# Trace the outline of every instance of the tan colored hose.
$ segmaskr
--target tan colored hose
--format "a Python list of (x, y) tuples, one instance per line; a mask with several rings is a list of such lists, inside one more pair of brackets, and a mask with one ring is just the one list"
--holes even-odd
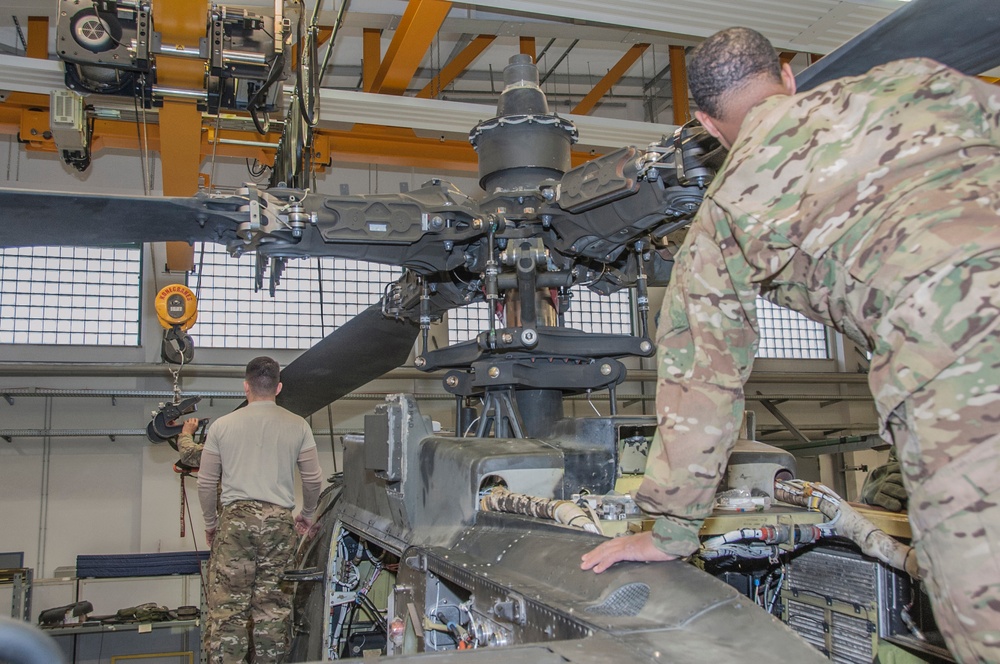
[(480, 508), (485, 511), (501, 512), (519, 514), (551, 520), (599, 534), (597, 526), (581, 508), (571, 501), (544, 498), (511, 492), (503, 486), (495, 486), (480, 499)]
[(777, 480), (775, 484), (775, 498), (783, 502), (813, 509), (817, 509), (827, 517), (838, 534), (855, 542), (865, 554), (880, 560), (897, 569), (904, 571), (916, 580), (920, 578), (915, 552), (912, 547), (906, 545), (891, 537), (854, 509), (829, 488), (822, 484), (797, 480), (793, 481)]

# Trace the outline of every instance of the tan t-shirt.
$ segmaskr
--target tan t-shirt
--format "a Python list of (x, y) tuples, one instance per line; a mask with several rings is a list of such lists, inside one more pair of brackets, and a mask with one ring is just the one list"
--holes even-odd
[(258, 500), (293, 509), (295, 505), (294, 476), (300, 454), (316, 447), (311, 429), (305, 419), (278, 406), (272, 401), (254, 401), (244, 407), (217, 419), (208, 429), (204, 452), (219, 454), (222, 468), (222, 489), (221, 500), (224, 506), (239, 500)]

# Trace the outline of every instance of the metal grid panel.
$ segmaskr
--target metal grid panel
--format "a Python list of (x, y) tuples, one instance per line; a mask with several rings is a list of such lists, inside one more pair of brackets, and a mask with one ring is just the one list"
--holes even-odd
[(825, 653), (827, 652), (826, 636), (828, 627), (827, 628), (826, 610), (808, 604), (788, 599), (787, 624), (808, 642)]
[(876, 608), (880, 603), (878, 578), (879, 562), (839, 551), (812, 550), (795, 557), (788, 565), (787, 583), (781, 594), (787, 601), (787, 622), (793, 629), (826, 654), (834, 662), (846, 664), (868, 664), (874, 656), (877, 613)]
[(871, 560), (864, 560), (836, 553), (814, 550), (798, 556), (788, 567), (788, 588), (794, 591), (802, 589), (844, 602), (859, 605), (874, 605), (878, 602), (877, 574), (878, 564)]
[(205, 245), (200, 279), (196, 269), (189, 277), (188, 284), (197, 292), (199, 303), (199, 320), (191, 332), (198, 346), (212, 348), (259, 348), (300, 350), (308, 348), (380, 298), (386, 284), (397, 279), (402, 269), (359, 261), (327, 258), (288, 261), (274, 297), (269, 296), (266, 285), (260, 292), (253, 293), (255, 256), (248, 254), (236, 259), (216, 245)]
[(139, 346), (140, 340), (141, 250), (135, 248), (62, 247), (24, 247), (0, 250), (0, 343), (64, 345)]
[(829, 359), (829, 346), (827, 341), (826, 326), (808, 319), (794, 311), (774, 304), (762, 298), (757, 298), (757, 314), (760, 331), (758, 358), (803, 359)]
[(565, 317), (567, 327), (573, 328), (592, 333), (613, 334), (632, 334), (631, 306), (628, 289), (622, 289), (608, 296), (601, 296), (586, 288), (578, 287), (570, 290), (571, 295), (570, 308)]
[[(632, 334), (631, 308), (628, 290), (621, 290), (608, 297), (599, 295), (585, 288), (572, 288), (571, 293), (571, 306), (565, 317), (567, 327), (593, 333)], [(448, 315), (449, 333), (449, 341), (453, 344), (472, 339), (480, 332), (489, 328), (489, 311), (486, 303), (481, 302), (450, 311)], [(499, 326), (503, 325), (502, 321), (498, 321)]]
[(471, 340), (481, 332), (489, 328), (489, 308), (486, 302), (479, 302), (456, 309), (452, 309), (448, 313), (449, 343), (453, 344)]

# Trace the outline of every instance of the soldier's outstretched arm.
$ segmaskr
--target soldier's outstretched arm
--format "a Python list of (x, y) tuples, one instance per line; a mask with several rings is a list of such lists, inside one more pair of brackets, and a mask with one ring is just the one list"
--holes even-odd
[[(663, 558), (644, 556), (648, 560), (687, 556), (698, 549), (698, 530), (711, 509), (744, 408), (743, 385), (750, 372), (756, 348), (756, 297), (759, 290), (755, 269), (747, 264), (731, 230), (734, 225), (726, 210), (706, 199), (678, 257), (665, 298), (657, 335), (657, 431), (649, 451), (645, 477), (635, 499), (646, 512), (659, 516), (652, 530), (633, 546), (652, 545)], [(612, 556), (632, 554), (607, 549), (596, 553), (608, 565), (613, 564)]]

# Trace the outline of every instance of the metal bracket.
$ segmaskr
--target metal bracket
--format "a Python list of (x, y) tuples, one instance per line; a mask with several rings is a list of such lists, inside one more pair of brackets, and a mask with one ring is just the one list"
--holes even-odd
[(357, 596), (357, 592), (334, 592), (331, 597), (330, 604), (332, 606), (355, 603)]
[(496, 618), (512, 623), (523, 625), (527, 622), (526, 607), (524, 598), (517, 594), (511, 593), (504, 600), (499, 600), (494, 604), (493, 611)]
[[(770, 400), (762, 398), (759, 402), (800, 442), (807, 443), (811, 442), (778, 408), (776, 404)], [(759, 396), (763, 396), (761, 392), (755, 393)]]
[(406, 557), (404, 562), (408, 568), (418, 572), (423, 572), (427, 570), (427, 559), (425, 554), (415, 554)]

